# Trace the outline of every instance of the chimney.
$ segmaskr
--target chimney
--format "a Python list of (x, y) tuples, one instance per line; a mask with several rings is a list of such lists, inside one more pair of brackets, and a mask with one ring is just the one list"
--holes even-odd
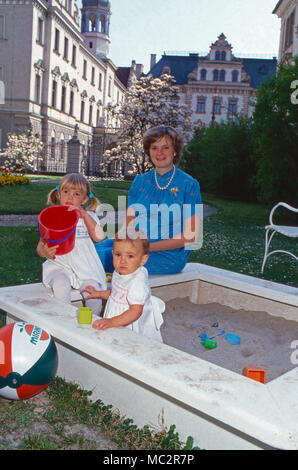
[(151, 70), (154, 66), (156, 63), (156, 54), (151, 54), (150, 69)]
[(136, 74), (138, 80), (143, 74), (143, 70), (144, 68), (143, 64), (137, 64), (136, 67)]

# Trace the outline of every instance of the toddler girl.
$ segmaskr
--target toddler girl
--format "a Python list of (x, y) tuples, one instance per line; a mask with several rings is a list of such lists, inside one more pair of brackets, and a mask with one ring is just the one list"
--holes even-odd
[[(94, 212), (99, 205), (99, 201), (94, 196), (91, 191), (90, 183), (83, 175), (74, 173), (66, 175), (58, 186), (49, 193), (48, 198), (48, 203), (53, 204), (59, 204), (69, 206), (69, 210), (76, 210), (79, 214), (79, 220), (76, 227), (75, 244), (74, 249), (69, 253), (62, 255), (56, 255), (57, 246), (48, 246), (44, 240), (40, 239), (37, 248), (37, 252), (39, 256), (47, 258), (42, 267), (42, 274), (43, 282), (47, 287), (51, 287), (56, 298), (64, 302), (70, 303), (71, 299), (71, 288), (80, 289), (81, 293), (86, 286), (90, 285), (97, 289), (106, 289), (106, 276), (102, 264), (97, 255), (93, 242), (100, 242), (104, 237), (98, 218)], [(91, 308), (96, 316), (100, 313), (102, 305), (102, 300), (99, 299), (95, 300), (85, 300), (85, 305)], [(86, 210), (82, 207), (90, 200), (90, 204)], [(87, 294), (82, 294), (84, 298)]]
[(124, 236), (121, 230), (116, 236), (113, 245), (113, 262), (115, 270), (113, 273), (111, 284), (111, 290), (102, 291), (98, 291), (91, 286), (87, 286), (84, 290), (91, 295), (86, 299), (93, 298), (108, 299), (104, 313), (104, 318), (96, 320), (93, 324), (93, 328), (100, 330), (104, 330), (108, 328), (125, 326), (136, 332), (163, 343), (160, 331), (160, 328), (163, 322), (162, 313), (165, 309), (165, 305), (163, 301), (156, 297), (152, 296), (149, 284), (147, 270), (144, 266), (148, 258), (149, 246), (149, 240), (146, 238), (140, 238), (140, 231), (137, 237), (132, 238), (126, 232)]

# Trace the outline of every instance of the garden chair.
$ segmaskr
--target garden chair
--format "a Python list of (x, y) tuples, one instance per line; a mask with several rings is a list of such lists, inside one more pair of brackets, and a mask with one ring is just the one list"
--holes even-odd
[(291, 211), (298, 213), (298, 209), (293, 207), (288, 204), (283, 202), (280, 202), (271, 209), (269, 220), (270, 224), (265, 227), (266, 231), (265, 238), (265, 252), (261, 272), (263, 273), (266, 262), (269, 256), (275, 253), (286, 253), (298, 260), (298, 257), (292, 253), (288, 251), (282, 250), (276, 250), (269, 252), (269, 247), (273, 237), (275, 233), (279, 233), (285, 236), (293, 238), (298, 238), (298, 227), (292, 226), (275, 225), (273, 222), (273, 215), (275, 211), (278, 207), (282, 206)]

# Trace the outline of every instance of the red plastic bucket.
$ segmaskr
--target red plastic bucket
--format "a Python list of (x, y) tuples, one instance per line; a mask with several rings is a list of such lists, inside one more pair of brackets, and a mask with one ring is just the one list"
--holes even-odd
[(69, 211), (68, 206), (60, 205), (55, 206), (51, 206), (45, 209), (39, 214), (38, 221), (38, 227), (41, 238), (51, 246), (59, 245), (56, 252), (56, 255), (61, 255), (66, 254), (72, 251), (74, 247), (76, 226), (80, 217), (76, 210)]

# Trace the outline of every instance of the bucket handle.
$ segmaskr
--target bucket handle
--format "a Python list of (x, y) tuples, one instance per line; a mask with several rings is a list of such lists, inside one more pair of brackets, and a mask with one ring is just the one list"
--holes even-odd
[(57, 244), (61, 243), (65, 241), (72, 235), (76, 228), (75, 226), (68, 235), (64, 238), (60, 240), (48, 240), (43, 237), (42, 236), (40, 232), (39, 223), (38, 224), (38, 231), (41, 238), (48, 243), (53, 244)]

